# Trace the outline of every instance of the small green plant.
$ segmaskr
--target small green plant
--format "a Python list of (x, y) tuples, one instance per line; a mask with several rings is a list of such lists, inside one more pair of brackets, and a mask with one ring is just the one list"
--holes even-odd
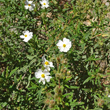
[(109, 1), (93, 0), (36, 0), (30, 1), (26, 0), (0, 0), (0, 42), (0, 109), (5, 110), (31, 110), (73, 110), (109, 110), (110, 108), (110, 54), (110, 18), (109, 13), (110, 9), (109, 5)]

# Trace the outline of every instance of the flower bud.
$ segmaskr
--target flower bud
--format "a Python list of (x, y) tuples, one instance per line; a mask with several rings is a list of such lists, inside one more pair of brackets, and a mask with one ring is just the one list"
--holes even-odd
[(57, 99), (57, 104), (59, 104), (61, 100), (61, 98), (59, 96)]
[(56, 0), (52, 0), (55, 5), (57, 4), (57, 1)]
[(98, 106), (102, 107), (103, 103), (104, 105), (104, 100), (102, 99), (98, 99)]
[(6, 56), (4, 55), (6, 54), (2, 54), (2, 57)]
[(37, 26), (40, 26), (41, 25), (41, 21), (38, 21), (37, 24)]
[(49, 109), (50, 108), (54, 107), (55, 103), (55, 101), (53, 100), (51, 100), (49, 105)]
[(65, 73), (61, 73), (60, 78), (61, 79), (65, 79)]
[(54, 90), (55, 93), (58, 93), (59, 91), (59, 85), (57, 85)]
[(67, 75), (70, 75), (71, 71), (67, 71)]
[(49, 13), (47, 13), (46, 17), (51, 18), (52, 14), (50, 11)]
[(65, 67), (63, 70), (63, 73), (66, 73), (67, 69)]
[(44, 11), (41, 15), (42, 19), (43, 18), (47, 15), (46, 14)]
[(46, 96), (49, 98), (51, 98), (52, 94), (48, 92), (47, 91)]
[(44, 70), (45, 70), (45, 67), (43, 65), (41, 69)]
[(61, 63), (67, 64), (65, 63), (67, 63), (67, 59), (66, 58), (62, 60)]
[(44, 102), (45, 104), (49, 104), (50, 102), (49, 98), (48, 100), (47, 98)]
[(58, 62), (60, 62), (60, 58), (58, 56), (57, 58)]
[(69, 34), (66, 32), (65, 31), (64, 36), (67, 36)]
[(55, 77), (58, 79), (65, 79), (65, 73), (59, 73), (55, 74)]
[(58, 94), (55, 93), (54, 97), (55, 101), (58, 97)]
[(56, 72), (55, 77), (59, 79), (60, 77), (59, 73), (57, 73)]

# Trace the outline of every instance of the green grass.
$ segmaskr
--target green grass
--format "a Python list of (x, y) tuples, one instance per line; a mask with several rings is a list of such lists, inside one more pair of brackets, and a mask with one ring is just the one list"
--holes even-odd
[[(33, 11), (26, 10), (24, 7), (25, 5), (25, 0), (0, 0), (0, 109), (5, 110), (57, 110), (110, 110), (110, 99), (108, 96), (110, 93), (110, 27), (110, 18), (108, 14), (110, 10), (110, 6), (107, 7), (101, 0), (69, 0), (71, 1), (63, 0), (49, 0), (49, 7), (45, 9), (42, 9), (39, 0), (34, 0), (35, 7)], [(47, 60), (53, 62), (54, 68), (51, 68), (50, 72), (51, 80), (44, 85), (35, 77), (35, 73), (37, 69), (44, 69), (42, 62), (42, 56), (45, 55)], [(64, 38), (69, 39), (72, 43), (72, 45), (68, 52), (61, 52), (56, 45), (58, 41)], [(24, 34), (22, 32), (27, 30), (33, 33), (33, 37), (28, 42), (24, 42), (19, 36)]]

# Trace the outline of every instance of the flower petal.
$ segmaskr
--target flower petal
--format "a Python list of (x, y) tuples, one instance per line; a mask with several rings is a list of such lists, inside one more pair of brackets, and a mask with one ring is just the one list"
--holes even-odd
[(30, 31), (29, 36), (33, 36), (33, 32), (31, 32)]
[(35, 4), (32, 4), (33, 7), (35, 7)]
[(44, 73), (46, 76), (51, 74), (47, 71), (44, 71)]
[(56, 45), (58, 46), (62, 46), (63, 43), (60, 39)]
[(45, 78), (47, 82), (50, 82), (50, 79), (53, 77), (50, 76), (46, 76)]
[(49, 66), (52, 67), (54, 67), (52, 62), (49, 62)]
[(41, 74), (43, 73), (41, 69), (39, 69), (35, 72)]
[(43, 3), (43, 1), (40, 1), (41, 6)]
[(41, 81), (44, 83), (42, 84), (45, 84), (45, 80)]
[(30, 32), (27, 30), (22, 32), (24, 33), (22, 34), (28, 34)]
[(33, 1), (28, 1), (28, 4), (32, 4)]
[(25, 5), (25, 9), (28, 9), (30, 7), (27, 5)]
[(31, 5), (29, 8), (29, 11), (35, 10), (34, 9)]
[(27, 42), (30, 40), (27, 38), (26, 38), (22, 41)]
[(26, 0), (25, 3), (27, 6), (28, 4), (28, 0)]
[(42, 75), (37, 72), (35, 72), (35, 76), (36, 78), (40, 78), (41, 76)]
[(39, 81), (40, 84), (41, 80), (41, 78)]
[(46, 70), (45, 68), (46, 71), (50, 71), (50, 67), (49, 66), (45, 66)]
[(45, 63), (46, 58), (45, 60), (45, 55), (44, 56), (43, 54), (42, 59)]
[(48, 4), (44, 7), (48, 8), (50, 6)]
[(65, 43), (69, 43), (71, 41), (69, 39), (65, 38), (63, 38), (63, 42)]
[(25, 38), (25, 36), (23, 35), (21, 35), (20, 38)]

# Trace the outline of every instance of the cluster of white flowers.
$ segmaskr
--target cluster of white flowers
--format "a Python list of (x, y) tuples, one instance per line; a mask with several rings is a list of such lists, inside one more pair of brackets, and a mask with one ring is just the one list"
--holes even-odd
[[(22, 41), (27, 42), (33, 37), (33, 33), (28, 31), (27, 29), (27, 31), (23, 31), (23, 34), (25, 35), (21, 35), (20, 38), (24, 38), (24, 40)], [(25, 3), (25, 9), (29, 9), (29, 11), (30, 11), (34, 10), (35, 4), (33, 4), (33, 1), (30, 1), (26, 0)], [(49, 3), (48, 0), (44, 0), (40, 1), (41, 6), (42, 4), (41, 8), (44, 8), (42, 9), (47, 8), (49, 7)]]
[[(46, 59), (44, 55), (42, 58), (43, 62), (42, 63), (45, 69), (43, 72), (41, 69), (36, 70), (38, 71), (36, 73), (35, 71), (35, 76), (36, 78), (40, 78), (39, 82), (41, 82), (42, 81), (44, 85), (46, 80), (48, 83), (52, 77), (50, 76), (48, 75), (50, 75), (49, 70), (50, 72), (50, 67), (54, 67), (52, 62), (51, 62), (47, 60)], [(59, 40), (57, 44), (57, 45), (61, 52), (66, 52), (71, 48), (71, 44), (72, 45), (70, 40), (66, 38), (63, 38), (63, 41)]]
[[(50, 75), (49, 70), (50, 72), (50, 67), (54, 67), (52, 62), (51, 62), (47, 60), (46, 59), (44, 55), (42, 58), (42, 62), (43, 66), (45, 69), (44, 70), (40, 69), (39, 69), (35, 72), (35, 76), (36, 78), (40, 78), (39, 83), (42, 82), (43, 82), (44, 85), (46, 81), (49, 82), (52, 77), (50, 76), (48, 75)], [(63, 41), (59, 40), (57, 44), (56, 44), (61, 52), (66, 52), (71, 48), (72, 44), (70, 40), (66, 38), (63, 38)], [(19, 37), (25, 39), (22, 41), (27, 42), (33, 37), (33, 32), (29, 32), (27, 29), (27, 31), (23, 31), (23, 34), (25, 35), (22, 35)], [(34, 10), (35, 4), (31, 4), (34, 2), (32, 1), (30, 1), (26, 0), (25, 5), (26, 3), (25, 7), (26, 9), (30, 9), (28, 10), (30, 11)], [(39, 2), (41, 3), (40, 4), (43, 6), (40, 8), (44, 8), (42, 9), (49, 7), (49, 3), (48, 0), (43, 0)]]
[(44, 85), (45, 83), (45, 81), (50, 82), (50, 80), (52, 77), (48, 75), (50, 75), (49, 70), (50, 72), (50, 67), (54, 67), (52, 62), (49, 61), (45, 59), (45, 56), (42, 57), (43, 62), (42, 63), (45, 69), (43, 70), (39, 69), (35, 72), (35, 76), (36, 78), (40, 78), (39, 83), (42, 81)]
[[(25, 9), (29, 9), (29, 11), (30, 11), (34, 10), (35, 4), (33, 4), (33, 1), (30, 1), (26, 0), (25, 3)], [(44, 0), (40, 1), (40, 3), (42, 6), (40, 7), (44, 9), (49, 7), (49, 3), (48, 0)]]

